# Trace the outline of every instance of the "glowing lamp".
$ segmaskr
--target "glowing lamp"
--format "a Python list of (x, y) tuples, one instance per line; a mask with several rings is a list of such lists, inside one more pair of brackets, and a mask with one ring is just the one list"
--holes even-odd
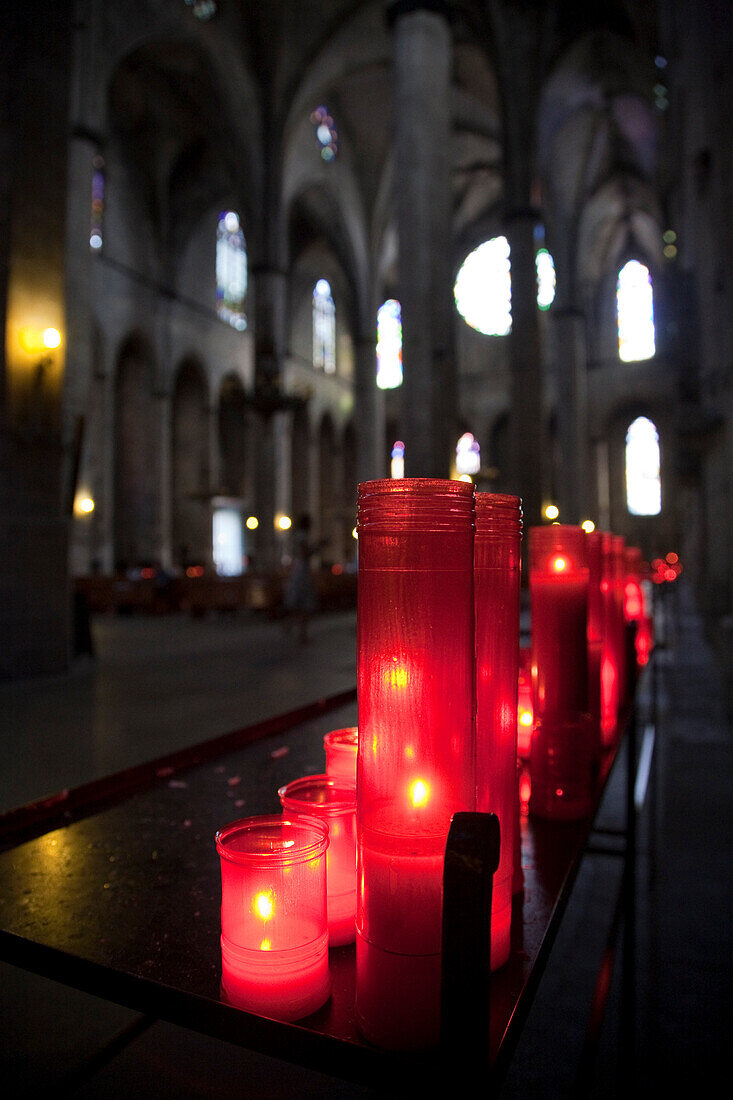
[(517, 701), (519, 666), (519, 581), (521, 525), (521, 503), (518, 497), (501, 494), (477, 493), (475, 501), (476, 523), (474, 559), (476, 675), (476, 763), (477, 811), (497, 814), (500, 828), (500, 861), (493, 883), (491, 933), (491, 968), (496, 969), (507, 961), (510, 949), (511, 907), (517, 821), (516, 769), (517, 753)]
[(530, 584), (534, 725), (530, 751), (531, 792), (530, 811), (538, 816), (566, 820), (580, 819), (589, 812), (592, 750), (591, 724), (588, 712), (588, 661), (587, 638), (588, 576), (585, 532), (579, 527), (558, 524), (530, 529)]
[(275, 517), (275, 524), (278, 529), (282, 531), (286, 531), (290, 529), (292, 525), (292, 521), (290, 517), (283, 514), (281, 514)]
[(80, 494), (75, 498), (73, 507), (74, 513), (78, 516), (90, 515), (94, 510), (95, 506), (94, 500), (86, 494)]
[(328, 825), (329, 837), (326, 865), (328, 926), (330, 946), (338, 946), (353, 942), (355, 937), (356, 883), (356, 786), (354, 781), (326, 775), (311, 775), (294, 781), (280, 788), (278, 792), (285, 815), (292, 820), (314, 817)]
[(556, 520), (559, 516), (559, 508), (553, 504), (548, 504), (544, 510), (544, 514), (547, 519), (552, 521)]
[(358, 1027), (369, 1040), (385, 1048), (420, 1049), (433, 1045), (439, 1038), (443, 855), (453, 812), (475, 808), (474, 734), (474, 606), (473, 601), (474, 487), (456, 480), (402, 478), (361, 483), (358, 510), (359, 560), (357, 663), (358, 710), (356, 1007)]
[(246, 526), (248, 530), (254, 530), (258, 528), (259, 524), (258, 518), (254, 515), (249, 515), (246, 520)]
[(220, 858), (222, 886), (221, 921), (222, 993), (229, 1002), (244, 1010), (290, 1022), (310, 1014), (322, 1005), (330, 996), (326, 886), (326, 851), (329, 843), (327, 825), (313, 818), (289, 819), (283, 816), (250, 817), (232, 823), (216, 833), (216, 845)]

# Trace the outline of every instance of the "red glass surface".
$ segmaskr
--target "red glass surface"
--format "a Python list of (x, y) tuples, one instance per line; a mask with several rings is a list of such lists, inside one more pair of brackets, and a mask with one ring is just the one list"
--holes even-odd
[(603, 654), (604, 621), (602, 588), (603, 572), (603, 557), (602, 534), (596, 531), (586, 533), (586, 549), (588, 568), (588, 609), (587, 632), (588, 654), (588, 711), (591, 723), (593, 756), (596, 761), (600, 760), (602, 749), (601, 720), (601, 670)]
[(530, 755), (531, 787), (530, 810), (539, 816), (569, 820), (585, 816), (590, 807), (592, 744), (591, 725), (588, 713), (588, 663), (587, 630), (588, 574), (585, 534), (580, 527), (557, 525), (530, 528), (530, 583), (534, 724)]
[(356, 781), (358, 737), (358, 727), (347, 727), (342, 729), (331, 731), (324, 736), (324, 747), (326, 755), (326, 774), (334, 776), (338, 776)]
[[(624, 614), (626, 567), (625, 540), (623, 536), (617, 535), (612, 535), (612, 543), (614, 562), (614, 585), (615, 615), (618, 626), (618, 633), (619, 657), (618, 661), (619, 677), (619, 705), (623, 706), (629, 688), (627, 672), (625, 612)], [(620, 732), (617, 719), (616, 729), (614, 733), (614, 741)]]
[(358, 851), (357, 938), (357, 1019), (365, 1036), (382, 1047), (427, 1048), (438, 1040), (443, 852), (452, 814), (475, 805), (473, 548), (474, 509), (472, 484), (441, 479), (398, 479), (363, 483), (359, 488), (359, 570), (357, 652), (358, 727), (357, 839)]
[(356, 890), (356, 786), (354, 781), (339, 776), (313, 775), (300, 778), (280, 788), (278, 792), (285, 815), (294, 820), (312, 816), (325, 823), (330, 833), (326, 864), (329, 946), (338, 946), (353, 942), (355, 934)]
[(531, 654), (531, 647), (520, 647), (520, 655), (518, 679), (517, 724), (517, 746), (518, 756), (524, 760), (529, 759), (533, 720)]
[(496, 813), (500, 828), (500, 860), (493, 882), (491, 934), (491, 967), (496, 970), (509, 958), (511, 914), (518, 809), (517, 778), (517, 703), (519, 660), (519, 588), (521, 521), (521, 503), (518, 497), (500, 494), (478, 493), (475, 498), (476, 526), (474, 561), (476, 636), (476, 757), (477, 811)]
[(614, 550), (614, 536), (607, 532), (602, 532), (602, 580), (601, 584), (603, 611), (603, 632), (601, 660), (601, 735), (603, 748), (609, 747), (614, 742), (621, 702), (620, 666), (623, 659), (623, 616), (619, 617), (619, 610), (616, 595), (616, 556)]
[(216, 833), (216, 845), (220, 857), (222, 885), (221, 925), (222, 987), (225, 997), (239, 1008), (288, 1022), (309, 1015), (324, 1003), (330, 995), (326, 890), (326, 852), (328, 845), (328, 828), (316, 819), (289, 820), (281, 816), (263, 816), (237, 820)]

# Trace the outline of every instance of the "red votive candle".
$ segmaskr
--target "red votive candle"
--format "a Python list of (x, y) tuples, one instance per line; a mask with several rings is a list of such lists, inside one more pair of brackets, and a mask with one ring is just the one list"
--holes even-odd
[(440, 964), (444, 849), (452, 815), (475, 805), (473, 544), (474, 540), (473, 485), (441, 479), (398, 479), (363, 483), (359, 487), (359, 562), (357, 660), (358, 717), (356, 1010), (359, 1028), (372, 1043), (395, 1049), (423, 1049), (438, 1042), (440, 1019)]
[(324, 746), (326, 757), (326, 774), (351, 779), (355, 784), (356, 778), (358, 735), (358, 727), (347, 727), (331, 731), (324, 736)]
[(329, 846), (327, 852), (327, 901), (329, 946), (340, 946), (355, 941), (356, 883), (356, 786), (354, 781), (337, 776), (313, 775), (295, 780), (280, 788), (278, 792), (285, 816), (293, 820), (312, 816), (324, 822), (329, 830)]
[(530, 528), (530, 586), (534, 716), (535, 722), (530, 751), (531, 790), (530, 811), (538, 816), (567, 820), (584, 817), (590, 810), (591, 746), (590, 718), (587, 713), (588, 695), (587, 624), (588, 572), (586, 561), (585, 533), (581, 528), (566, 525)]
[(216, 833), (216, 844), (221, 864), (222, 892), (221, 919), (222, 991), (227, 1001), (247, 1011), (286, 1021), (297, 1020), (317, 1010), (330, 996), (326, 880), (327, 825), (315, 819), (290, 820), (282, 816), (263, 816), (237, 820)]
[(518, 497), (501, 494), (477, 493), (475, 498), (476, 526), (474, 558), (476, 665), (476, 769), (477, 811), (495, 813), (500, 821), (500, 860), (493, 882), (491, 932), (491, 967), (496, 970), (509, 958), (512, 893), (518, 808), (517, 781), (517, 703), (519, 660), (519, 590), (521, 515), (521, 502)]
[(517, 750), (519, 758), (525, 760), (529, 758), (532, 729), (534, 721), (533, 716), (532, 689), (531, 656), (531, 648), (523, 645), (520, 649), (518, 680), (517, 722)]
[[(629, 686), (627, 671), (627, 655), (625, 607), (626, 553), (624, 536), (613, 535), (612, 540), (614, 563), (614, 593), (615, 615), (618, 627), (619, 703), (621, 708), (626, 703)], [(616, 738), (621, 732), (617, 722)]]

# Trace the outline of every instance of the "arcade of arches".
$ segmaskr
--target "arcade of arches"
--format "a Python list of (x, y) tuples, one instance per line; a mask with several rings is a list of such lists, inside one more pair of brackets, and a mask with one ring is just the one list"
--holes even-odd
[[(469, 431), (476, 441), (478, 487), (522, 495), (526, 524), (541, 523), (544, 504), (555, 502), (564, 522), (592, 519), (653, 556), (676, 550), (698, 590), (714, 640), (729, 653), (733, 605), (731, 547), (731, 155), (720, 136), (730, 131), (730, 75), (725, 62), (726, 6), (667, 0), (581, 5), (562, 0), (523, 4), (474, 0), (289, 0), (276, 4), (32, 0), (3, 10), (2, 29), (12, 63), (3, 77), (1, 269), (5, 323), (2, 369), (2, 602), (7, 622), (3, 677), (66, 667), (70, 651), (69, 591), (73, 577), (155, 563), (167, 569), (217, 568), (211, 523), (219, 507), (240, 518), (242, 568), (278, 569), (290, 548), (277, 518), (310, 513), (324, 564), (353, 565), (356, 482), (389, 474), (393, 443), (402, 442), (406, 475), (455, 475), (456, 442)], [(462, 264), (483, 244), (495, 241), (510, 276), (463, 278)], [(389, 361), (377, 386), (377, 313), (390, 302)], [(468, 309), (506, 318), (509, 322), (472, 321)]]

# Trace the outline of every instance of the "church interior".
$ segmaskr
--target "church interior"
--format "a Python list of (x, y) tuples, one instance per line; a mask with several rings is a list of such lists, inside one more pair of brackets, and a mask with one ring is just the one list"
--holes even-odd
[[(640, 828), (644, 869), (687, 916), (686, 885), (699, 890), (692, 923), (659, 929), (647, 1040), (657, 1053), (638, 1078), (653, 1088), (669, 1055), (681, 1081), (708, 1082), (730, 1017), (730, 718), (733, 711), (733, 165), (731, 161), (731, 9), (723, 0), (610, 0), (601, 6), (569, 0), (30, 0), (2, 6), (0, 272), (5, 334), (0, 361), (0, 735), (8, 750), (0, 813), (354, 685), (357, 484), (387, 477), (472, 478), (477, 490), (521, 496), (525, 531), (553, 520), (618, 533), (650, 563), (676, 562), (679, 577), (655, 588), (663, 649), (655, 825)], [(73, 1017), (108, 1057), (104, 1065), (83, 1050), (87, 1074), (71, 1095), (367, 1096), (334, 1078), (305, 1076), (277, 1061), (254, 1064), (223, 1042), (198, 1053), (209, 1079), (187, 1062), (182, 1028), (128, 1037), (120, 1071), (107, 1037), (130, 1025), (128, 1011), (97, 1003), (3, 964), (4, 1063), (20, 1074), (17, 1096), (58, 1081)], [(284, 641), (277, 613), (303, 515), (310, 517), (321, 606), (307, 647)], [(567, 1096), (545, 1024), (531, 1031), (503, 1095)], [(603, 908), (598, 881), (583, 882), (569, 926), (584, 929)], [(610, 1045), (590, 1095), (616, 1097)], [(231, 1054), (240, 1085), (230, 1092), (218, 1067)]]

